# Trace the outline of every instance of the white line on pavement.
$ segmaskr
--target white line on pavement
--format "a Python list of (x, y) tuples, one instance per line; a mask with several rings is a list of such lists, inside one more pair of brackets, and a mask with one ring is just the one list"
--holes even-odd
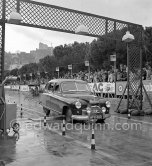
[(144, 121), (137, 120), (133, 119), (129, 119), (127, 118), (114, 115), (111, 115), (114, 117), (126, 120), (138, 122), (152, 125), (152, 123)]

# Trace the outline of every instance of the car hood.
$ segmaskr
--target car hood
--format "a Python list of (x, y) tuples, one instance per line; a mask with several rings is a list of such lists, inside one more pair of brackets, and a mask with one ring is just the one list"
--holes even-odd
[(83, 100), (87, 102), (89, 102), (93, 101), (99, 103), (99, 98), (97, 96), (90, 94), (64, 94), (63, 96), (66, 98), (74, 99), (78, 99)]

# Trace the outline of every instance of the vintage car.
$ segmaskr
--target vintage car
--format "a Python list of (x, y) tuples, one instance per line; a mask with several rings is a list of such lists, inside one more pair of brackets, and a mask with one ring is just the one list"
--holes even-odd
[(67, 122), (71, 122), (73, 119), (86, 121), (90, 119), (90, 118), (96, 120), (100, 120), (104, 121), (106, 118), (110, 117), (110, 102), (103, 98), (95, 96), (91, 90), (89, 84), (86, 82), (81, 80), (69, 79), (53, 79), (47, 83), (44, 89), (44, 93), (42, 93), (41, 98), (41, 103), (43, 107), (43, 109), (47, 116), (51, 115), (50, 114), (50, 111), (54, 111), (61, 115), (65, 116), (65, 118)]

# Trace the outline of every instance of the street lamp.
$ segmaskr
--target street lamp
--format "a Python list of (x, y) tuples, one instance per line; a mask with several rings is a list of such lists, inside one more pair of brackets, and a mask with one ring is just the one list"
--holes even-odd
[[(5, 31), (6, 15), (6, 2), (7, 1), (3, 0), (2, 9), (2, 17), (1, 21), (2, 20), (1, 24), (2, 30), (2, 34), (1, 38), (2, 36), (1, 51), (1, 66), (2, 64), (1, 69), (1, 84), (0, 86), (2, 86), (1, 89), (2, 92), (5, 92), (4, 87), (3, 85), (5, 81), (4, 78), (4, 62), (5, 46)], [(16, 24), (18, 24), (22, 19), (19, 13), (17, 14), (16, 14), (17, 12), (16, 11), (12, 11), (8, 20), (11, 23), (15, 23), (11, 21), (15, 21)], [(3, 110), (0, 111), (4, 112), (3, 117), (1, 117), (5, 120), (3, 120), (4, 128), (4, 136), (6, 133), (6, 106), (5, 97), (5, 93), (2, 93), (1, 98), (2, 99), (4, 99), (4, 106)]]
[(88, 67), (88, 81), (90, 84), (90, 65), (88, 60), (85, 61), (85, 66)]
[(126, 84), (127, 90), (127, 106), (128, 118), (130, 118), (129, 101), (129, 74), (130, 70), (129, 59), (129, 46), (128, 48), (129, 43), (135, 39), (133, 35), (129, 33), (131, 32), (127, 31), (125, 35), (122, 37), (122, 41), (126, 42), (127, 44), (127, 86)]
[(9, 23), (18, 24), (22, 21), (22, 17), (21, 16), (16, 10), (16, 9), (13, 8), (11, 13), (10, 14), (9, 19), (8, 17), (8, 21)]
[(68, 65), (68, 69), (71, 70), (71, 77), (72, 79), (72, 74), (73, 76), (72, 71), (72, 64), (70, 65)]
[(82, 23), (76, 28), (75, 33), (81, 35), (86, 35), (90, 32), (88, 32), (88, 28)]
[(58, 72), (58, 79), (60, 75), (59, 71), (60, 71), (59, 67), (56, 67), (56, 71)]

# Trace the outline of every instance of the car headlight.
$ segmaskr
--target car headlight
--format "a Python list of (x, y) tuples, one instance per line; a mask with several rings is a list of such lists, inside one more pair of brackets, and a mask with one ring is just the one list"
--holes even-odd
[(106, 108), (104, 107), (102, 107), (102, 112), (105, 113), (106, 112)]
[(78, 110), (79, 109), (81, 108), (81, 104), (78, 100), (75, 104), (75, 106)]
[(112, 104), (108, 101), (106, 101), (106, 105), (109, 109), (111, 105)]

